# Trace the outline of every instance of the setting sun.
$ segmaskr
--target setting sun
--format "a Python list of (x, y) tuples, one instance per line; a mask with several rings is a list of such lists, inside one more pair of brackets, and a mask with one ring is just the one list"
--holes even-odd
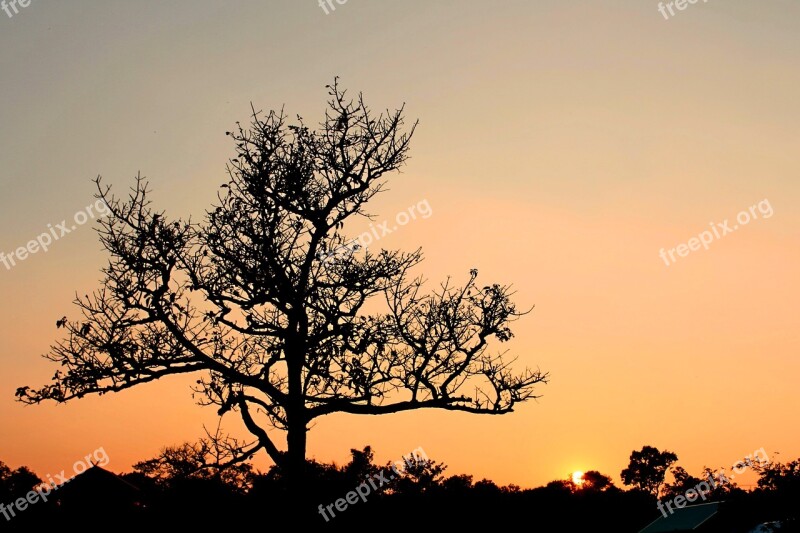
[(584, 480), (583, 477), (584, 473), (581, 471), (576, 471), (572, 473), (572, 481), (574, 484), (579, 486), (583, 484)]

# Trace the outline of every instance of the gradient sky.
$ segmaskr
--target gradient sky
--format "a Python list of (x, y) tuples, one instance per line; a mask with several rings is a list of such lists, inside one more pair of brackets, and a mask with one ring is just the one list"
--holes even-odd
[[(233, 146), (223, 132), (247, 118), (251, 101), (262, 110), (281, 107), (316, 124), (324, 111), (327, 84), (336, 76), (377, 110), (407, 104), (407, 117), (421, 120), (408, 164), (372, 206), (381, 221), (427, 198), (434, 215), (413, 222), (380, 242), (387, 248), (423, 248), (427, 259), (420, 269), (434, 284), (449, 275), (463, 283), (472, 267), (480, 269), (479, 283), (513, 283), (519, 307), (536, 307), (515, 325), (511, 351), (526, 365), (551, 372), (551, 383), (539, 389), (543, 396), (500, 418), (445, 412), (414, 412), (380, 417), (332, 416), (318, 422), (309, 435), (309, 455), (324, 461), (345, 461), (350, 448), (371, 444), (384, 462), (418, 447), (449, 465), (448, 474), (468, 473), (502, 483), (536, 486), (578, 470), (598, 469), (618, 481), (631, 451), (647, 444), (672, 450), (693, 475), (704, 466), (726, 466), (762, 447), (783, 460), (800, 456), (798, 312), (800, 131), (800, 5), (794, 0), (708, 0), (664, 20), (652, 0), (348, 1), (327, 16), (314, 0), (209, 1), (35, 0), (11, 19), (0, 11), (0, 250), (8, 253), (93, 202), (91, 180), (99, 174), (122, 193), (139, 170), (151, 180), (156, 205), (174, 216), (198, 215), (213, 201)], [(102, 445), (117, 472), (157, 453), (160, 447), (201, 437), (203, 424), (215, 427), (214, 411), (194, 405), (184, 376), (113, 395), (62, 405), (23, 406), (13, 400), (17, 386), (46, 384), (57, 368), (40, 357), (60, 335), (53, 323), (63, 315), (76, 316), (71, 299), (97, 287), (105, 257), (89, 224), (8, 270), (0, 265), (0, 459), (13, 467), (28, 465), (41, 475), (59, 472)], [(765, 199), (773, 211), (667, 267), (658, 255)], [(229, 431), (242, 431), (231, 417)]]

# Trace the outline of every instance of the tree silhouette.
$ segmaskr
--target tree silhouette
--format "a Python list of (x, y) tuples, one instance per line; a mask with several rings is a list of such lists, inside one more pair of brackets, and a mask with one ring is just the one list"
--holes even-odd
[(442, 487), (449, 492), (458, 495), (462, 495), (468, 492), (473, 486), (473, 475), (461, 474), (448, 477), (442, 481)]
[(644, 491), (657, 498), (669, 467), (678, 459), (676, 454), (666, 450), (662, 452), (652, 446), (645, 446), (639, 451), (632, 451), (629, 466), (621, 471), (621, 478), (625, 485), (633, 485), (638, 489)]
[[(420, 250), (367, 252), (328, 262), (328, 253), (351, 241), (343, 234), (346, 220), (364, 216), (366, 203), (385, 188), (386, 177), (404, 164), (416, 123), (404, 132), (403, 108), (375, 117), (360, 95), (352, 101), (335, 81), (329, 88), (328, 108), (318, 130), (310, 130), (300, 117), (291, 125), (283, 111), (264, 114), (253, 108), (251, 125), (228, 132), (237, 147), (216, 202), (201, 221), (171, 219), (151, 207), (149, 186), (139, 175), (127, 198), (118, 198), (97, 178), (98, 197), (106, 202), (111, 213), (100, 222), (100, 239), (110, 258), (101, 289), (74, 301), (83, 317), (62, 323), (68, 335), (45, 356), (60, 366), (51, 384), (36, 390), (22, 386), (16, 393), (22, 402), (67, 401), (87, 395), (115, 392), (175, 374), (201, 373), (194, 391), (200, 405), (216, 405), (220, 416), (236, 412), (255, 440), (230, 447), (233, 462), (245, 460), (263, 448), (291, 480), (303, 476), (308, 425), (317, 418), (336, 413), (376, 415), (426, 408), (502, 415), (534, 395), (534, 386), (547, 381), (547, 374), (533, 369), (515, 375), (503, 354), (489, 353), (489, 341), (511, 339), (510, 323), (523, 315), (510, 300), (510, 286), (495, 284), (478, 287), (474, 268), (462, 287), (447, 280), (429, 294), (422, 294), (423, 280), (409, 272), (423, 260)], [(272, 429), (286, 431), (286, 448), (280, 450)]]
[(589, 470), (582, 475), (583, 482), (580, 486), (580, 489), (584, 491), (595, 492), (599, 492), (617, 489), (614, 486), (611, 478), (595, 470)]
[[(404, 466), (400, 477), (391, 487), (389, 492), (403, 494), (420, 494), (428, 492), (440, 485), (444, 478), (443, 473), (447, 468), (446, 464), (436, 462), (428, 458), (411, 454), (407, 457), (403, 457), (403, 461)], [(385, 470), (391, 479), (392, 468), (388, 464)]]
[(800, 457), (796, 460), (784, 463), (772, 461), (761, 463), (756, 463), (752, 466), (759, 475), (758, 486), (764, 490), (779, 491), (794, 495), (800, 495)]
[(350, 450), (351, 456), (350, 462), (342, 467), (341, 471), (349, 486), (355, 486), (361, 483), (366, 479), (371, 478), (382, 469), (374, 463), (374, 452), (370, 446), (365, 446), (363, 450), (359, 450), (354, 448)]
[(26, 466), (22, 466), (12, 471), (6, 464), (0, 461), (0, 503), (5, 503), (20, 497), (23, 497), (35, 487), (43, 482), (41, 479)]
[(545, 487), (546, 489), (558, 492), (575, 493), (578, 489), (576, 483), (571, 479), (561, 479), (550, 481)]
[(133, 464), (134, 473), (141, 474), (155, 480), (157, 484), (164, 485), (187, 480), (212, 480), (238, 490), (244, 491), (251, 485), (253, 473), (251, 464), (245, 463), (229, 464), (230, 453), (228, 449), (221, 450), (217, 447), (223, 439), (201, 439), (196, 443), (186, 443), (176, 446), (167, 446), (154, 458)]
[(692, 476), (681, 466), (676, 466), (670, 470), (674, 478), (673, 484), (665, 483), (664, 487), (663, 496), (665, 498), (673, 498), (680, 495), (684, 495), (690, 489), (697, 489), (695, 488), (705, 480)]
[(710, 499), (715, 500), (724, 500), (734, 494), (743, 490), (738, 487), (737, 483), (732, 480), (730, 474), (726, 474), (725, 469), (713, 469), (709, 467), (704, 467), (702, 474), (703, 479), (708, 481), (712, 485), (712, 489), (708, 493)]

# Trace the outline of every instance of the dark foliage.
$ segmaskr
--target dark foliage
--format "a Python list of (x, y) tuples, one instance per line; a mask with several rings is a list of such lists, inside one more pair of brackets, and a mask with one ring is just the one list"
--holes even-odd
[[(159, 531), (166, 527), (197, 528), (204, 531), (216, 526), (228, 529), (264, 524), (266, 528), (309, 526), (323, 530), (384, 529), (391, 531), (425, 524), (425, 530), (489, 527), (512, 527), (525, 520), (535, 520), (536, 531), (555, 532), (609, 531), (636, 532), (659, 516), (654, 498), (641, 489), (619, 490), (608, 476), (596, 471), (587, 471), (580, 486), (569, 480), (556, 480), (543, 487), (523, 490), (516, 486), (499, 486), (486, 478), (475, 483), (471, 475), (444, 476), (445, 465), (419, 455), (405, 457), (400, 473), (390, 465), (376, 465), (372, 448), (351, 449), (351, 460), (343, 466), (307, 461), (308, 483), (302, 501), (289, 497), (287, 478), (276, 465), (263, 474), (248, 469), (245, 477), (237, 467), (199, 469), (195, 468), (209, 457), (193, 446), (184, 445), (166, 449), (156, 458), (136, 464), (136, 471), (118, 478), (104, 471), (82, 486), (78, 494), (67, 486), (46, 504), (38, 504), (7, 524), (9, 531), (28, 531), (36, 527), (77, 525), (85, 531), (108, 530), (109, 524), (125, 524), (124, 530), (147, 528)], [(745, 533), (759, 523), (776, 520), (785, 522), (781, 531), (795, 531), (800, 483), (799, 462), (758, 464), (759, 488), (752, 491), (729, 490), (718, 515), (703, 531)], [(367, 480), (383, 475), (390, 482), (367, 496), (325, 520), (319, 510), (343, 498)], [(18, 476), (0, 462), (0, 488), (3, 502), (11, 501), (11, 479), (31, 479), (26, 468), (17, 469)], [(131, 496), (113, 484), (126, 482), (136, 486), (133, 503), (110, 503), (110, 494)], [(676, 479), (669, 487), (672, 492), (697, 480), (680, 467), (675, 467)], [(291, 522), (281, 523), (287, 508), (293, 510)], [(103, 486), (102, 494), (92, 486)]]

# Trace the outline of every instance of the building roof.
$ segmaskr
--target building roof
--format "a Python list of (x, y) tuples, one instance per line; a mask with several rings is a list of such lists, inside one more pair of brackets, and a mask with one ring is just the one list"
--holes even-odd
[(55, 496), (62, 504), (77, 505), (83, 505), (87, 502), (106, 505), (116, 502), (121, 503), (138, 501), (141, 496), (141, 492), (139, 488), (113, 473), (96, 465), (76, 476), (62, 486)]
[(718, 512), (719, 502), (708, 503), (695, 505), (674, 509), (674, 513), (670, 514), (666, 517), (660, 516), (654, 521), (644, 528), (638, 533), (651, 533), (691, 531), (698, 529)]

